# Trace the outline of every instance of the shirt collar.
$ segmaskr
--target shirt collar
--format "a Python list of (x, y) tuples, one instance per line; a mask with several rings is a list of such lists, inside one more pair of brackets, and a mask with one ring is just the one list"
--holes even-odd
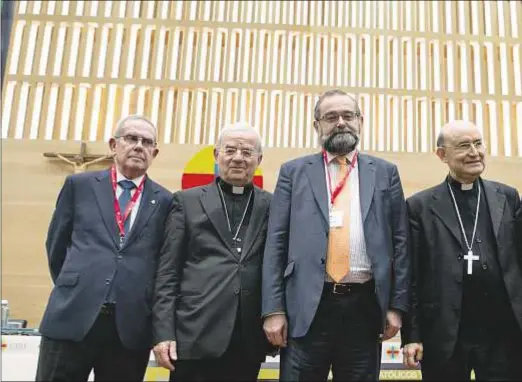
[(352, 162), (356, 153), (356, 150), (354, 150), (348, 154), (344, 155), (336, 155), (329, 152), (326, 152), (327, 159), (327, 163), (330, 164), (332, 161), (333, 160), (338, 157), (345, 157), (349, 162), (350, 163)]
[(133, 182), (136, 186), (136, 188), (138, 188), (142, 181), (145, 175), (145, 174), (133, 179), (129, 179), (124, 176), (119, 170), (120, 169), (116, 168), (116, 174), (117, 174), (116, 178), (117, 183), (123, 180), (129, 180)]

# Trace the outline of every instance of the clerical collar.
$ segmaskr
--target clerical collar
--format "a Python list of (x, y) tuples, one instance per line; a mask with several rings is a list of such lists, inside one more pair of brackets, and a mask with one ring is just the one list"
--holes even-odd
[(472, 193), (476, 193), (476, 189), (478, 188), (474, 185), (478, 185), (478, 177), (473, 183), (469, 184), (464, 184), (455, 179), (449, 175), (447, 177), (449, 182), (453, 189), (465, 192), (470, 191), (475, 191)]
[(248, 184), (243, 187), (238, 186), (234, 186), (226, 182), (222, 179), (218, 177), (218, 184), (221, 188), (224, 193), (226, 193), (230, 195), (242, 195), (244, 194), (253, 188), (252, 182)]

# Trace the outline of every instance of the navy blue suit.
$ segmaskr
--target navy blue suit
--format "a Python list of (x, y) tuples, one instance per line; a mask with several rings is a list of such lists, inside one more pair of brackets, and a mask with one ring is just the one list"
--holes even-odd
[(163, 241), (164, 223), (170, 207), (172, 196), (170, 192), (147, 177), (145, 181), (138, 212), (130, 231), (121, 247), (114, 211), (114, 197), (109, 170), (71, 175), (67, 177), (59, 196), (49, 229), (46, 246), (51, 276), (55, 285), (50, 296), (40, 327), (42, 335), (53, 340), (82, 341), (94, 325), (106, 300), (109, 288), (113, 287), (116, 302), (114, 316), (115, 326), (123, 347), (127, 349), (151, 349), (151, 303), (157, 259)]

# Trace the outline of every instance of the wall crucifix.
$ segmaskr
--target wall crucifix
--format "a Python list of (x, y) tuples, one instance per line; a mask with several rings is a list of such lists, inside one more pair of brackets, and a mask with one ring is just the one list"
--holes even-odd
[(74, 173), (78, 173), (85, 172), (88, 166), (92, 165), (96, 163), (114, 159), (113, 158), (113, 154), (99, 155), (87, 154), (87, 148), (85, 142), (81, 142), (80, 153), (78, 154), (61, 153), (51, 152), (47, 152), (43, 153), (44, 157), (54, 158), (58, 158), (63, 161), (73, 166)]

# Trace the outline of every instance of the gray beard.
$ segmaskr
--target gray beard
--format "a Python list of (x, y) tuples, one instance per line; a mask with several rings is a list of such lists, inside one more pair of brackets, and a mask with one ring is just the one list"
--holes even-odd
[(349, 131), (347, 132), (339, 132), (329, 136), (324, 140), (322, 145), (325, 150), (330, 153), (340, 155), (344, 155), (349, 153), (353, 151), (356, 147), (359, 142), (359, 138), (354, 132)]

